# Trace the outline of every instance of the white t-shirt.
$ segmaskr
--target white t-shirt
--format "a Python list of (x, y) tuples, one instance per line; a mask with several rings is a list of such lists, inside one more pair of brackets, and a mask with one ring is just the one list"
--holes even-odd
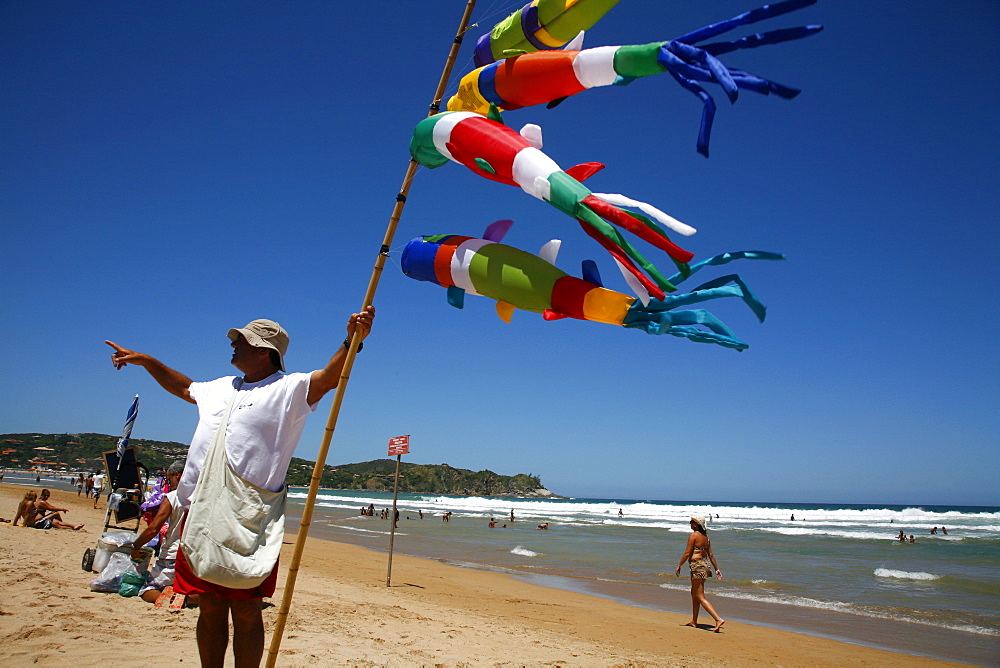
[(172, 490), (165, 495), (165, 499), (171, 504), (172, 511), (168, 521), (168, 530), (163, 540), (160, 550), (160, 559), (176, 559), (176, 555), (179, 547), (180, 526), (184, 513), (184, 509), (179, 506), (177, 495), (177, 490)]
[[(226, 452), (229, 463), (237, 473), (253, 484), (271, 491), (281, 491), (289, 463), (301, 435), (306, 417), (318, 407), (307, 403), (310, 378), (308, 373), (276, 374), (254, 383), (243, 383), (238, 392), (226, 430)], [(199, 420), (189, 450), (184, 471), (177, 490), (179, 503), (184, 509), (188, 507), (210, 444), (221, 423), (238, 381), (238, 377), (230, 376), (207, 382), (193, 382), (188, 390), (198, 406)]]

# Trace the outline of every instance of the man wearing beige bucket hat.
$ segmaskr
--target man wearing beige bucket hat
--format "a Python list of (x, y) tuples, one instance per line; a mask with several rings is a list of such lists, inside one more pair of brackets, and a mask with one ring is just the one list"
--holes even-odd
[[(184, 472), (177, 489), (177, 503), (188, 511), (186, 527), (195, 522), (196, 509), (205, 516), (204, 488), (221, 473), (228, 481), (235, 475), (242, 494), (248, 488), (255, 497), (281, 498), (271, 506), (279, 508), (280, 521), (261, 527), (255, 535), (258, 542), (273, 545), (275, 533), (279, 551), (283, 526), (285, 478), (288, 466), (302, 432), (306, 417), (317, 408), (319, 401), (339, 384), (351, 339), (356, 334), (360, 342), (369, 335), (376, 310), (370, 306), (360, 313), (352, 314), (347, 322), (347, 337), (324, 367), (308, 373), (283, 373), (290, 335), (276, 322), (264, 319), (254, 320), (243, 327), (230, 329), (227, 334), (233, 351), (231, 362), (242, 374), (198, 383), (149, 355), (124, 348), (110, 340), (112, 362), (118, 370), (130, 364), (143, 367), (166, 391), (198, 406), (199, 420), (189, 449)], [(223, 666), (228, 645), (230, 616), (233, 622), (233, 647), (236, 665), (259, 665), (263, 653), (264, 629), (261, 612), (262, 598), (274, 595), (278, 564), (264, 560), (264, 574), (249, 587), (219, 584), (219, 578), (203, 579), (194, 573), (190, 564), (199, 562), (201, 555), (194, 552), (185, 557), (186, 546), (199, 544), (182, 531), (181, 548), (176, 557), (174, 591), (183, 594), (198, 595), (199, 615), (197, 637), (202, 666)], [(246, 517), (234, 517), (221, 524), (246, 525)], [(199, 565), (197, 570), (208, 578)]]

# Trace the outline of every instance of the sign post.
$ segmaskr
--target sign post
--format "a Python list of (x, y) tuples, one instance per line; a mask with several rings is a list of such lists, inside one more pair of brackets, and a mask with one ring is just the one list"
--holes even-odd
[(391, 574), (394, 538), (398, 517), (397, 504), (399, 473), (400, 469), (401, 455), (409, 453), (409, 435), (390, 438), (388, 444), (388, 452), (389, 456), (396, 455), (397, 459), (396, 464), (394, 480), (394, 486), (389, 549), (386, 586), (391, 587)]

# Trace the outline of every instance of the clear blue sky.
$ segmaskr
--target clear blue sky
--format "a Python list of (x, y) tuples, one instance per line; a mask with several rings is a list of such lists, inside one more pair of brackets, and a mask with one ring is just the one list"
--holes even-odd
[[(1000, 136), (995, 119), (1000, 95), (993, 66), (1000, 37), (1000, 6), (994, 0), (898, 3), (827, 0), (760, 29), (821, 22), (827, 29), (809, 40), (727, 55), (724, 61), (805, 91), (793, 102), (744, 93), (733, 107), (713, 88), (719, 107), (708, 161), (694, 151), (701, 104), (665, 75), (583, 94), (552, 110), (533, 108), (505, 114), (508, 125), (541, 124), (547, 153), (564, 167), (593, 160), (608, 166), (587, 185), (649, 202), (700, 229), (682, 244), (702, 258), (729, 250), (762, 249), (787, 253), (787, 262), (729, 265), (744, 276), (771, 310), (763, 325), (735, 300), (709, 306), (752, 346), (745, 353), (578, 320), (548, 321), (520, 311), (505, 325), (485, 298), (468, 298), (462, 311), (447, 306), (443, 288), (406, 279), (398, 270), (399, 250), (414, 235), (447, 233), (477, 236), (494, 219), (516, 220), (505, 242), (534, 252), (551, 237), (565, 240), (558, 265), (577, 276), (581, 259), (596, 258), (609, 287), (626, 289), (606, 256), (570, 219), (514, 188), (482, 180), (456, 164), (417, 173), (376, 299), (378, 324), (355, 366), (328, 462), (333, 464), (384, 457), (389, 436), (412, 434), (410, 461), (541, 476), (548, 488), (565, 495), (653, 499), (1000, 504), (997, 262)], [(240, 3), (0, 2), (0, 146), (3, 291), (0, 309), (7, 334), (6, 379), (0, 387), (0, 432), (119, 432), (133, 394), (142, 395), (134, 436), (187, 442), (196, 422), (195, 408), (163, 392), (140, 368), (113, 370), (104, 338), (156, 356), (199, 381), (231, 373), (226, 329), (259, 317), (276, 318), (291, 332), (290, 369), (319, 367), (342, 341), (345, 317), (359, 308), (405, 170), (412, 127), (424, 116), (465, 2), (439, 0), (423, 3), (251, 2)], [(624, 0), (588, 34), (587, 46), (662, 41), (755, 6), (758, 0)], [(482, 2), (451, 82), (470, 68), (473, 39), (522, 2)], [(314, 458), (332, 400), (327, 398), (307, 426), (297, 454)]]

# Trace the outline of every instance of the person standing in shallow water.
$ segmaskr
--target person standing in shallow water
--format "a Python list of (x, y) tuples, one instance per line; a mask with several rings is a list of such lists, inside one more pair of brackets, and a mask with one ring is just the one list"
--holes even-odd
[(676, 576), (680, 576), (680, 571), (685, 561), (689, 562), (691, 583), (692, 611), (692, 620), (685, 625), (697, 628), (700, 608), (704, 608), (713, 618), (716, 624), (714, 631), (720, 632), (725, 622), (717, 613), (704, 594), (704, 586), (707, 579), (711, 578), (713, 571), (718, 579), (722, 581), (722, 574), (717, 565), (706, 530), (704, 518), (697, 516), (691, 516), (690, 525), (692, 531), (688, 538), (685, 551), (675, 571)]

